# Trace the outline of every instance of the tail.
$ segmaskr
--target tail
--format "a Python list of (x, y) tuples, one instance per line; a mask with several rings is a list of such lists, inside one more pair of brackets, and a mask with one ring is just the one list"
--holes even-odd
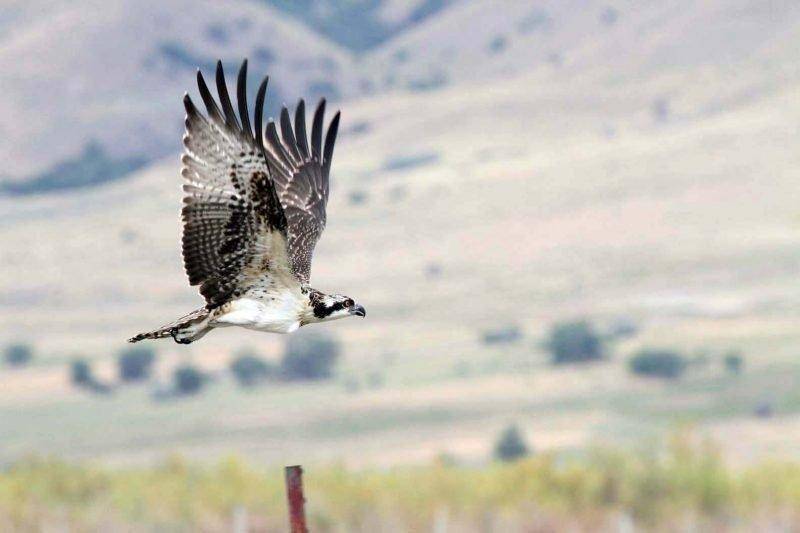
[(138, 334), (127, 340), (131, 343), (135, 343), (147, 339), (159, 339), (168, 337), (172, 337), (177, 343), (188, 344), (204, 336), (211, 328), (208, 324), (209, 310), (204, 307), (191, 312), (171, 323), (151, 331)]

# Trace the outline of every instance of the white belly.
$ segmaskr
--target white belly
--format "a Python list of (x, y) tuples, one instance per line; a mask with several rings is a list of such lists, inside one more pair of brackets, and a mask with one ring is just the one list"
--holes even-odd
[(223, 314), (215, 318), (211, 325), (217, 327), (238, 326), (261, 331), (276, 333), (290, 333), (296, 330), (300, 326), (299, 317), (300, 301), (292, 292), (287, 291), (275, 296), (274, 300), (263, 301), (259, 299), (241, 298), (230, 302), (229, 309)]

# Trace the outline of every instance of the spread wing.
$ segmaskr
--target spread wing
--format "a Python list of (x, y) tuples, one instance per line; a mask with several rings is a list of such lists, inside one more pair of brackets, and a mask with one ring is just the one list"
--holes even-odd
[(273, 120), (269, 122), (266, 129), (267, 153), (273, 172), (273, 181), (287, 220), (288, 247), (293, 271), (301, 282), (309, 283), (313, 250), (326, 224), (326, 207), (329, 194), (329, 177), (334, 146), (337, 135), (340, 113), (336, 113), (329, 126), (325, 137), (324, 150), (322, 145), (325, 102), (323, 98), (316, 109), (313, 119), (310, 146), (307, 135), (304, 100), (300, 100), (295, 112), (294, 129), (288, 111), (284, 106), (280, 118), (281, 137)]
[(208, 113), (207, 118), (198, 112), (188, 94), (184, 98), (186, 114), (182, 176), (184, 180), (183, 233), (183, 251), (184, 265), (191, 285), (197, 285), (209, 308), (216, 307), (256, 286), (262, 286), (282, 275), (293, 276), (287, 250), (287, 220), (271, 178), (261, 132), (263, 107), (268, 78), (264, 79), (257, 93), (255, 109), (255, 136), (251, 130), (246, 95), (247, 60), (239, 71), (237, 89), (238, 117), (228, 94), (221, 62), (217, 62), (216, 81), (221, 110), (212, 96), (200, 71), (197, 75), (198, 87)]

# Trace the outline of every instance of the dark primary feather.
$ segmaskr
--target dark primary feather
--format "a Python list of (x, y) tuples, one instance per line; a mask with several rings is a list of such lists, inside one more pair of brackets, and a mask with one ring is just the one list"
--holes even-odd
[(304, 100), (300, 99), (295, 114), (295, 127), (297, 134), (298, 147), (302, 158), (306, 159), (310, 158), (306, 129), (305, 108)]
[(237, 101), (242, 129), (247, 137), (252, 140), (253, 136), (250, 124), (249, 116), (249, 112), (247, 104), (246, 84), (247, 72), (247, 59), (245, 59), (241, 65), (237, 79)]
[(329, 177), (334, 146), (337, 134), (340, 114), (337, 112), (330, 124), (326, 135), (324, 149), (322, 144), (325, 103), (323, 98), (315, 111), (312, 125), (310, 151), (305, 120), (305, 103), (301, 99), (295, 114), (295, 123), (293, 129), (288, 110), (284, 107), (281, 112), (280, 119), (281, 137), (278, 136), (277, 128), (273, 120), (268, 124), (265, 137), (270, 149), (266, 152), (273, 171), (273, 181), (287, 220), (288, 245), (293, 269), (298, 278), (306, 284), (309, 280), (313, 250), (326, 224), (326, 208), (329, 192)]
[(269, 78), (267, 75), (263, 80), (258, 89), (256, 98), (255, 109), (255, 140), (257, 145), (262, 152), (264, 151), (264, 146), (262, 132), (263, 109)]
[[(261, 142), (256, 141), (251, 134), (246, 99), (246, 62), (239, 71), (237, 88), (237, 100), (241, 127), (228, 94), (221, 63), (218, 63), (216, 75), (217, 88), (222, 110), (217, 105), (199, 71), (197, 77), (199, 90), (208, 112), (208, 119), (198, 111), (188, 95), (183, 99), (187, 114), (184, 142), (186, 150), (182, 158), (185, 197), (182, 215), (184, 224), (183, 239), (184, 264), (191, 285), (200, 285), (200, 292), (206, 299), (208, 308), (216, 307), (258, 285), (267, 284), (278, 269), (291, 272), (287, 259), (282, 266), (275, 258), (287, 258), (287, 219), (272, 181), (265, 151)], [(266, 79), (259, 89), (256, 106), (256, 130), (260, 138), (261, 116), (266, 86)], [(270, 271), (265, 270), (265, 265), (270, 265)]]

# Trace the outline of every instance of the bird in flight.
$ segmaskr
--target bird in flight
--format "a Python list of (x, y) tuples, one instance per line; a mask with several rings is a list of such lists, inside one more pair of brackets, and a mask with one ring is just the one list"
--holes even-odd
[(170, 337), (182, 345), (194, 342), (214, 328), (233, 326), (274, 333), (290, 333), (305, 325), (352, 316), (365, 317), (365, 309), (348, 296), (324, 293), (309, 286), (313, 250), (325, 226), (331, 163), (340, 117), (338, 111), (328, 126), (323, 145), (325, 99), (321, 100), (314, 113), (309, 144), (307, 133), (304, 100), (300, 100), (295, 111), (293, 126), (287, 107), (282, 108), (279, 128), (271, 118), (262, 134), (262, 119), (268, 76), (257, 90), (252, 131), (246, 95), (247, 62), (245, 58), (238, 73), (236, 97), (238, 106), (238, 116), (229, 97), (221, 61), (216, 66), (216, 86), (221, 110), (211, 94), (201, 72), (197, 73), (198, 88), (208, 114), (205, 118), (197, 109), (187, 93), (183, 100), (186, 111), (182, 172), (184, 195), (182, 213), (183, 229), (182, 246), (184, 265), (191, 286), (198, 286), (206, 305), (160, 328), (131, 337), (129, 342)]

